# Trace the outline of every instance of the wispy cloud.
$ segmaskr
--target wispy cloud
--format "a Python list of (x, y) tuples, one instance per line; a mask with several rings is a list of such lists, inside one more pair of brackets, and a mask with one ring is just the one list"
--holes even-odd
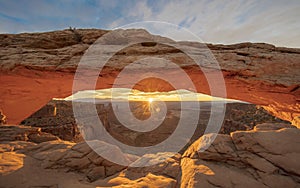
[[(186, 28), (194, 33), (207, 42), (216, 43), (235, 43), (248, 41), (253, 42), (266, 42), (281, 46), (300, 47), (300, 10), (300, 2), (298, 1), (240, 1), (171, 1), (163, 4), (160, 9), (156, 10), (150, 9), (152, 5), (148, 3), (146, 9), (144, 5), (135, 7), (135, 9), (144, 9), (151, 13), (151, 17), (141, 13), (134, 16), (130, 20), (138, 21), (151, 20), (166, 21)], [(173, 34), (173, 38), (178, 40), (190, 40), (182, 35), (174, 36)], [(126, 25), (126, 22), (121, 23)]]
[[(0, 0), (0, 32), (4, 32), (15, 33), (27, 31), (41, 31), (61, 29), (71, 26), (79, 28), (84, 27), (89, 27), (110, 29), (134, 22), (155, 20), (167, 22), (178, 25), (187, 29), (194, 33), (206, 42), (217, 43), (235, 43), (248, 41), (253, 42), (265, 42), (274, 44), (278, 46), (300, 47), (300, 1), (296, 0), (285, 1), (271, 0), (262, 1), (256, 0), (249, 1), (245, 0), (209, 1), (201, 1), (197, 0), (185, 1), (126, 1), (106, 0), (68, 1), (70, 0), (54, 1), (47, 0), (39, 1), (10, 1)], [(190, 40), (180, 33), (173, 33), (171, 37), (178, 40)]]

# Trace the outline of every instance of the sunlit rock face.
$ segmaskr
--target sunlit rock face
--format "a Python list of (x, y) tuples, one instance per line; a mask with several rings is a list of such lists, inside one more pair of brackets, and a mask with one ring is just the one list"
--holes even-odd
[[(75, 32), (69, 30), (32, 34), (0, 34), (0, 68), (1, 92), (0, 107), (7, 118), (7, 123), (18, 123), (43, 106), (54, 97), (63, 98), (71, 95), (74, 73), (79, 62), (86, 49), (99, 37), (108, 32), (103, 30), (79, 30)], [(243, 43), (234, 45), (208, 45), (208, 47), (219, 62), (225, 81), (227, 93), (227, 97), (241, 100), (264, 106), (275, 115), (291, 122), (299, 126), (299, 107), (298, 103), (300, 94), (299, 85), (300, 54), (299, 49), (283, 48), (261, 43)], [(131, 46), (114, 55), (107, 66), (102, 70), (95, 89), (110, 88), (123, 67), (141, 58), (148, 57), (154, 57), (165, 58), (179, 65), (191, 78), (196, 85), (197, 92), (210, 94), (206, 79), (201, 70), (179, 50), (162, 44), (145, 43)], [(155, 39), (162, 42), (172, 42), (181, 45), (190, 52), (200, 49), (203, 45), (196, 42), (175, 42), (166, 38), (152, 35), (144, 30), (119, 30), (119, 35), (129, 39), (108, 45), (107, 48), (127, 43), (131, 39), (140, 38), (150, 41)], [(149, 79), (136, 85), (135, 89), (150, 91), (169, 91), (174, 89), (163, 82)], [(180, 78), (176, 72), (167, 68), (156, 67), (155, 65), (147, 67), (162, 74)], [(121, 78), (125, 80), (137, 75), (145, 74), (148, 70), (137, 68)], [(189, 89), (182, 85), (181, 89)], [(22, 110), (15, 110), (22, 106)], [(89, 74), (86, 74), (88, 80)], [(118, 87), (127, 87), (123, 85)]]
[[(233, 184), (240, 187), (298, 187), (300, 182), (299, 175), (299, 144), (300, 130), (288, 124), (269, 123), (256, 125), (252, 131), (237, 131), (230, 134), (218, 134), (215, 140), (206, 151), (200, 152), (215, 134), (207, 134), (196, 140), (182, 155), (176, 154), (164, 161), (156, 163), (159, 158), (171, 155), (166, 152), (136, 156), (125, 152), (121, 152), (119, 148), (98, 140), (77, 143), (60, 140), (47, 141), (37, 144), (31, 140), (23, 141), (29, 133), (37, 133), (35, 128), (20, 126), (3, 126), (0, 130), (1, 139), (0, 144), (0, 181), (2, 186), (9, 187), (37, 186), (42, 187), (60, 186), (73, 187), (96, 187), (126, 186), (133, 187), (147, 186), (160, 187), (209, 187), (220, 186), (229, 187)], [(101, 143), (100, 152), (110, 146), (113, 156), (123, 161), (131, 162), (145, 165), (140, 168), (132, 168), (112, 163), (97, 154), (87, 144)], [(7, 132), (24, 136), (7, 137)]]
[(210, 138), (215, 135), (209, 134), (202, 137), (191, 145), (183, 155), (181, 162), (182, 175), (181, 178), (181, 187), (232, 187), (232, 183), (237, 187), (295, 187), (299, 186), (299, 166), (296, 158), (299, 157), (299, 137), (300, 131), (296, 128), (291, 128), (287, 125), (283, 124), (262, 124), (256, 126), (253, 131), (240, 131), (234, 132), (229, 135), (218, 135), (212, 145), (205, 152), (200, 152)]

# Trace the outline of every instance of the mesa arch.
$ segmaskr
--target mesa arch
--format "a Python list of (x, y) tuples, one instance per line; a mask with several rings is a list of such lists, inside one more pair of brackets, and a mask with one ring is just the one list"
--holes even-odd
[[(78, 30), (81, 40), (74, 36), (73, 32), (68, 30), (31, 34), (0, 34), (0, 71), (1, 91), (0, 108), (7, 117), (8, 124), (17, 124), (40, 108), (53, 98), (63, 98), (72, 94), (73, 77), (78, 63), (85, 50), (99, 37), (108, 32), (103, 30)], [(207, 45), (210, 49), (220, 64), (225, 81), (228, 98), (237, 99), (261, 105), (276, 116), (291, 122), (299, 127), (300, 105), (300, 77), (299, 73), (300, 67), (300, 49), (296, 49), (277, 47), (269, 44), (255, 43), (243, 43), (232, 45)], [(97, 83), (96, 89), (108, 88), (112, 86), (114, 78), (118, 75), (120, 60), (134, 61), (136, 54), (140, 56), (165, 56), (180, 63), (185, 61), (181, 52), (159, 45), (136, 45), (124, 53), (117, 54), (115, 60), (116, 66), (108, 67), (101, 76), (102, 81)], [(197, 85), (197, 92), (209, 94), (209, 90), (204, 83), (205, 77), (194, 65), (184, 65), (183, 68)], [(120, 35), (128, 35), (131, 31), (137, 36), (147, 39), (153, 37), (146, 30), (122, 30)], [(200, 44), (193, 42), (179, 42), (189, 48), (197, 48)], [(163, 85), (157, 90), (162, 91), (169, 91), (169, 87)], [(176, 72), (164, 70), (164, 74), (172, 74), (176, 76)], [(146, 87), (142, 84), (137, 89), (142, 90)], [(164, 38), (160, 40), (170, 40)]]

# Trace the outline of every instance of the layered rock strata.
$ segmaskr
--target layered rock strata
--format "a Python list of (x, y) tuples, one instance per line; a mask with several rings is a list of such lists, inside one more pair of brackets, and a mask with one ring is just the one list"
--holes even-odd
[[(105, 35), (109, 31), (90, 29), (80, 29), (76, 30), (67, 30), (42, 33), (6, 34), (0, 34), (0, 71), (1, 91), (0, 107), (7, 116), (8, 123), (18, 123), (44, 105), (54, 97), (66, 97), (71, 95), (74, 73), (81, 58), (85, 52), (97, 38)], [(225, 81), (227, 93), (227, 97), (246, 101), (261, 105), (276, 116), (289, 121), (299, 126), (299, 89), (300, 77), (299, 73), (300, 65), (300, 49), (285, 48), (261, 43), (242, 43), (233, 45), (206, 45), (210, 50), (220, 65)], [(116, 53), (101, 73), (95, 89), (107, 88), (111, 87), (122, 68), (135, 61), (145, 58), (162, 58), (172, 61), (181, 67), (193, 81), (198, 92), (210, 93), (206, 77), (196, 64), (188, 58), (182, 51), (164, 43), (179, 45), (191, 54), (199, 55), (199, 51), (204, 54), (201, 59), (204, 63), (200, 66), (203, 69), (207, 68), (207, 58), (204, 53), (210, 53), (204, 44), (193, 42), (176, 42), (163, 37), (151, 35), (146, 30), (116, 30), (116, 37), (124, 39), (101, 46), (106, 50), (110, 50), (121, 45), (125, 45), (130, 41), (145, 41), (138, 44), (130, 46)], [(149, 79), (137, 85), (137, 89), (143, 90), (148, 89), (162, 91), (168, 91), (174, 89), (164, 82), (159, 82)], [(148, 67), (152, 71), (169, 76), (176, 75), (180, 79), (180, 74), (165, 67), (157, 67), (153, 61)], [(149, 71), (148, 69), (137, 67), (120, 79), (129, 80), (133, 76), (137, 76)], [(15, 111), (21, 105), (23, 110)], [(182, 85), (182, 89), (189, 89)], [(213, 71), (206, 74), (214, 74)], [(126, 87), (125, 85), (119, 87)]]

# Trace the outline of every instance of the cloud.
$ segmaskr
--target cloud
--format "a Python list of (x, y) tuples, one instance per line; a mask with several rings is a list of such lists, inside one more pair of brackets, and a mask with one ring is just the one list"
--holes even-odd
[[(222, 43), (229, 44), (249, 41), (252, 42), (262, 42), (271, 43), (279, 46), (300, 47), (300, 23), (299, 19), (300, 15), (300, 1), (290, 1), (286, 2), (282, 1), (201, 1), (195, 0), (193, 1), (171, 1), (165, 2), (158, 8), (152, 3), (141, 2), (131, 9), (129, 9), (127, 14), (129, 19), (122, 18), (116, 21), (120, 25), (128, 23), (128, 20), (135, 21), (147, 21), (152, 20), (168, 22), (174, 24), (184, 27), (198, 36), (206, 42), (213, 43)], [(176, 40), (191, 40), (188, 35), (185, 36), (180, 32), (175, 33), (166, 29), (162, 33)]]
[[(211, 1), (207, 2), (201, 1), (196, 1), (185, 4), (181, 1), (179, 2), (172, 2), (165, 5), (164, 9), (157, 13), (156, 20), (164, 20), (178, 25), (188, 19), (192, 19), (192, 22), (183, 26), (188, 29), (200, 37), (206, 42), (217, 43), (235, 43), (248, 41), (253, 42), (265, 42), (274, 44), (280, 46), (300, 47), (300, 23), (298, 19), (300, 16), (300, 3), (295, 1), (289, 1), (289, 3), (277, 1), (227, 1), (229, 2)], [(177, 14), (171, 14), (175, 9)]]
[(133, 7), (134, 8), (132, 9), (136, 11), (130, 11), (128, 15), (130, 17), (142, 17), (144, 19), (148, 19), (152, 17), (152, 11), (151, 7), (148, 6), (146, 1), (140, 1)]
[[(143, 21), (159, 21), (168, 22), (185, 28), (194, 33), (206, 42), (213, 43), (223, 43), (227, 44), (250, 41), (251, 42), (262, 42), (271, 43), (279, 46), (300, 47), (300, 1), (296, 0), (285, 1), (271, 0), (262, 1), (258, 0), (246, 1), (248, 0), (202, 1), (197, 0), (183, 1), (130, 1), (102, 0), (72, 1), (68, 0), (56, 1), (45, 0), (37, 1), (10, 1), (0, 0), (0, 32), (6, 32), (15, 33), (25, 31), (40, 31), (62, 29), (71, 26), (79, 28), (86, 27), (92, 27), (110, 29), (134, 22)], [(191, 40), (192, 38), (181, 34), (183, 32), (174, 32), (165, 28), (160, 33), (166, 34), (176, 40)]]

